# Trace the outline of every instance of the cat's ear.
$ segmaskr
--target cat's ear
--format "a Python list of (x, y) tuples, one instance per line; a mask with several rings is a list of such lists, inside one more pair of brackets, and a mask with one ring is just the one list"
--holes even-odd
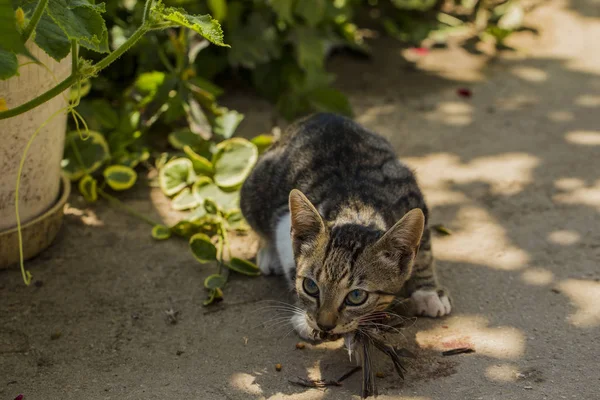
[(377, 249), (381, 252), (381, 256), (388, 262), (398, 266), (401, 270), (413, 264), (411, 264), (418, 251), (419, 246), (424, 229), (425, 221), (425, 217), (421, 209), (415, 208), (406, 213), (395, 225), (391, 227), (377, 243)]
[(289, 199), (289, 206), (291, 217), (291, 234), (293, 246), (295, 254), (299, 254), (299, 252), (303, 243), (309, 243), (315, 241), (318, 236), (325, 231), (325, 225), (320, 215), (316, 209), (301, 191), (294, 189), (290, 192)]

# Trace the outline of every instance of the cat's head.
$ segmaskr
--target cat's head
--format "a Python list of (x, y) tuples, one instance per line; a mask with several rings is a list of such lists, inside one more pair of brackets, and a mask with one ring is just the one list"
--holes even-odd
[(323, 337), (355, 331), (361, 323), (366, 323), (372, 316), (388, 307), (410, 276), (424, 228), (424, 213), (419, 209), (413, 209), (392, 227), (385, 232), (377, 228), (350, 223), (339, 223), (328, 226), (308, 199), (299, 190), (293, 190), (290, 194), (291, 232), (294, 255), (297, 269), (295, 285), (301, 307), (304, 311), (304, 320), (296, 318), (297, 323), (305, 324), (304, 330)]

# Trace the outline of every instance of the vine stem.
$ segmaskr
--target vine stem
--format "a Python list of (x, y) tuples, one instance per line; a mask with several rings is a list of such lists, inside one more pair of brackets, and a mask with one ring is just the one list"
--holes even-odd
[(38, 24), (44, 12), (49, 0), (40, 0), (37, 5), (31, 18), (29, 23), (25, 28), (22, 35), (22, 39), (24, 43), (30, 38)]
[(99, 195), (106, 200), (113, 204), (122, 209), (131, 215), (140, 219), (152, 226), (161, 225), (161, 224), (142, 214), (138, 212), (132, 208), (128, 206), (114, 196), (110, 195), (100, 188), (97, 189)]
[[(152, 27), (148, 21), (145, 21), (120, 47), (97, 63), (84, 71), (80, 71), (79, 64), (75, 62), (71, 75), (54, 87), (37, 97), (21, 105), (11, 109), (0, 112), (0, 120), (13, 117), (26, 112), (55, 97), (70, 87), (80, 79), (86, 79), (94, 76), (109, 65), (116, 60), (132, 47), (144, 34), (151, 30), (163, 28), (163, 26)], [(146, 0), (146, 9), (150, 12), (153, 0)], [(43, 0), (40, 0), (38, 7)]]

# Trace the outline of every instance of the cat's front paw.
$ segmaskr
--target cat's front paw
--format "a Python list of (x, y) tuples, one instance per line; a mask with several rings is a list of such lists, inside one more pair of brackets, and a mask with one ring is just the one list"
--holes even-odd
[(266, 245), (268, 246), (261, 247), (258, 252), (256, 261), (260, 270), (263, 275), (267, 275), (276, 274), (280, 273), (279, 259), (275, 250), (272, 246)]
[(418, 315), (433, 317), (442, 317), (449, 314), (451, 311), (451, 305), (450, 298), (444, 290), (439, 289), (433, 290), (420, 289), (412, 293), (411, 297), (415, 305), (416, 313)]

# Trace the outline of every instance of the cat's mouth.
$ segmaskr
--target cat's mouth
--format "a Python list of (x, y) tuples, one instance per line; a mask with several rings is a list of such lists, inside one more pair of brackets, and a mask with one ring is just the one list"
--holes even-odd
[(328, 332), (317, 330), (313, 330), (313, 337), (316, 339), (326, 341), (334, 341), (340, 339), (342, 336), (342, 334)]

